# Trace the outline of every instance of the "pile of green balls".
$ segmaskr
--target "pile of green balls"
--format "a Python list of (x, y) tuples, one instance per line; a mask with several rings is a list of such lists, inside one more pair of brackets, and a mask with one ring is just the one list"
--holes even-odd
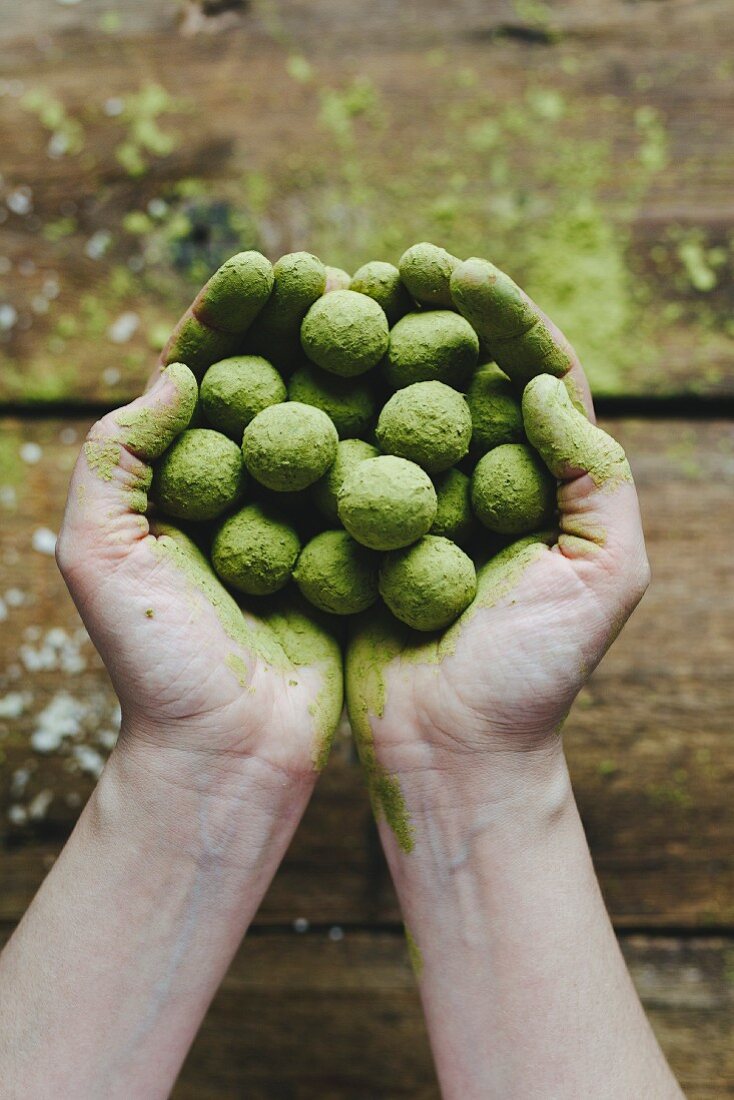
[[(459, 261), (440, 248), (423, 242), (407, 250), (397, 266), (377, 260), (364, 265), (352, 277), (304, 252), (285, 255), (273, 265), (256, 251), (235, 255), (209, 282), (173, 341), (176, 354), (200, 379), (199, 403), (192, 422), (156, 464), (151, 494), (160, 513), (196, 526), (217, 574), (228, 587), (250, 597), (266, 597), (293, 583), (315, 608), (341, 617), (363, 612), (381, 598), (396, 618), (420, 632), (445, 629), (470, 605), (477, 591), (476, 564), (506, 540), (539, 530), (553, 520), (557, 484), (525, 438), (519, 390), (494, 363), (483, 361), (478, 333), (453, 304), (449, 288), (450, 274)], [(221, 357), (212, 363), (212, 340)]]

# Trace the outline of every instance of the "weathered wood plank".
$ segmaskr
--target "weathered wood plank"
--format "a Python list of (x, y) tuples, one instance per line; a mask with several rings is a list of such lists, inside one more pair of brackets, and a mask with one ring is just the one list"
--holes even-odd
[(178, 19), (179, 4), (147, 5), (128, 0), (111, 23), (97, 4), (45, 6), (43, 37), (33, 4), (14, 5), (0, 57), (0, 132), (4, 177), (0, 193), (0, 323), (8, 360), (0, 379), (0, 401), (119, 401), (137, 392), (148, 372), (155, 346), (213, 263), (238, 247), (258, 245), (272, 255), (304, 246), (350, 268), (377, 253), (395, 258), (412, 239), (434, 236), (459, 253), (485, 252), (526, 281), (581, 349), (598, 392), (618, 394), (733, 394), (731, 143), (721, 139), (734, 128), (734, 100), (730, 94), (734, 20), (726, 3), (604, 4), (565, 0), (550, 7), (472, 0), (456, 11), (438, 3), (404, 5), (342, 3), (244, 4), (211, 19)]
[[(639, 483), (653, 569), (653, 585), (642, 605), (580, 697), (569, 720), (566, 737), (579, 802), (610, 908), (618, 925), (734, 925), (734, 818), (731, 795), (734, 772), (731, 727), (734, 697), (730, 668), (734, 595), (729, 581), (734, 520), (730, 505), (734, 470), (734, 427), (727, 423), (617, 421), (608, 425), (627, 447)], [(84, 635), (50, 557), (43, 553), (57, 528), (68, 474), (86, 424), (52, 420), (4, 421), (1, 438), (4, 473), (0, 477), (0, 595), (4, 620), (0, 626), (0, 812), (6, 834), (0, 859), (0, 919), (16, 919), (27, 904), (88, 793), (115, 722), (115, 702), (98, 661)], [(396, 907), (350, 743), (342, 738), (287, 858), (258, 916), (261, 923), (289, 922), (301, 916), (313, 922), (361, 923), (397, 919)], [(29, 747), (57, 734), (68, 729), (58, 752), (40, 753)]]
[[(416, 987), (400, 931), (358, 932), (336, 928), (303, 934), (270, 932), (249, 937), (240, 949), (200, 1031), (173, 1094), (176, 1100), (222, 1100), (245, 1095), (253, 1100), (287, 1097), (293, 1100), (367, 1100), (380, 1097), (438, 1100), (439, 1096)], [(635, 936), (620, 940), (630, 971), (663, 1048), (689, 1100), (723, 1100), (734, 1095), (734, 1051), (730, 1040), (734, 993), (732, 978), (734, 943), (726, 939), (657, 939)]]

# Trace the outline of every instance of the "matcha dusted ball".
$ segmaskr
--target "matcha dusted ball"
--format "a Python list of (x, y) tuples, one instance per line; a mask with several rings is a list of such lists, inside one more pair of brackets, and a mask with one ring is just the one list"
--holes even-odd
[(371, 261), (359, 268), (352, 277), (350, 289), (374, 299), (381, 307), (391, 325), (413, 309), (413, 303), (401, 279), (399, 269), (392, 264), (380, 261)]
[(250, 504), (222, 522), (215, 534), (211, 550), (212, 563), (219, 577), (236, 589), (249, 595), (268, 595), (282, 589), (291, 577), (300, 549), (300, 541), (294, 528), (279, 517), (278, 513), (259, 504)]
[(493, 363), (486, 363), (476, 370), (466, 395), (472, 422), (472, 439), (471, 444), (473, 453), (480, 455), (502, 444), (523, 442), (525, 437), (521, 407), (512, 385), (506, 375)]
[(433, 480), (438, 502), (437, 513), (429, 533), (435, 535), (442, 536), (461, 544), (466, 542), (473, 532), (476, 525), (471, 506), (471, 479), (455, 467), (435, 476)]
[(467, 452), (471, 436), (471, 418), (466, 402), (460, 393), (440, 381), (426, 381), (412, 384), (393, 395), (383, 408), (378, 420), (376, 436), (382, 451), (411, 460), (431, 473), (441, 472), (458, 462)]
[(253, 477), (267, 488), (280, 492), (303, 490), (323, 476), (335, 459), (338, 440), (337, 431), (329, 417), (320, 409), (298, 402), (288, 402), (271, 406), (258, 414), (245, 429), (242, 446), (245, 464)]
[(504, 444), (491, 450), (480, 459), (474, 471), (471, 488), (472, 507), (479, 521), (490, 530), (500, 534), (517, 535), (528, 534), (551, 522), (556, 504), (556, 482), (534, 450), (526, 444)]
[(387, 606), (398, 619), (416, 630), (431, 631), (446, 628), (468, 607), (476, 595), (477, 583), (475, 567), (470, 558), (454, 543), (448, 539), (428, 534), (414, 545), (387, 555), (380, 570), (379, 585), (380, 592)]
[(207, 421), (215, 428), (240, 443), (246, 426), (262, 409), (286, 400), (286, 387), (280, 375), (272, 365), (262, 357), (244, 355), (227, 358), (216, 363), (207, 370), (200, 387), (200, 402)]
[(347, 271), (337, 267), (327, 265), (325, 269), (326, 273), (326, 283), (324, 293), (327, 294), (337, 290), (350, 289), (351, 277)]
[(306, 252), (296, 252), (282, 256), (273, 266), (273, 288), (270, 297), (247, 333), (247, 350), (257, 352), (276, 364), (282, 370), (289, 371), (300, 356), (300, 326), (310, 306), (325, 293), (327, 275), (326, 268), (316, 256)]
[(309, 364), (298, 369), (291, 378), (288, 387), (288, 395), (291, 400), (319, 408), (331, 418), (341, 439), (345, 439), (366, 434), (372, 426), (376, 411), (376, 401), (371, 387), (364, 381), (338, 377)]
[(402, 458), (390, 455), (382, 455), (358, 463), (346, 476), (337, 495), (338, 515), (345, 528), (357, 541), (373, 550), (391, 550), (406, 546), (415, 541), (429, 530), (435, 518), (437, 507), (436, 493), (430, 478), (419, 466)]
[(461, 261), (443, 249), (427, 242), (422, 242), (407, 249), (399, 261), (399, 269), (402, 282), (416, 301), (428, 306), (454, 308), (450, 287), (450, 279), (453, 271)]
[(380, 453), (377, 448), (360, 439), (345, 439), (338, 444), (336, 457), (334, 463), (324, 476), (312, 487), (313, 500), (321, 514), (329, 521), (335, 524), (339, 522), (337, 503), (338, 492), (348, 473), (359, 463), (368, 459), (378, 457)]
[(420, 381), (437, 380), (460, 389), (465, 385), (476, 366), (479, 352), (479, 340), (471, 324), (457, 313), (447, 310), (426, 311), (407, 314), (390, 330), (389, 346), (385, 359), (385, 375), (393, 388), (401, 388)]
[(306, 315), (301, 328), (301, 344), (308, 358), (325, 370), (344, 377), (354, 377), (372, 368), (382, 359), (388, 344), (388, 323), (382, 308), (371, 298), (351, 290), (337, 290), (321, 298), (313, 304)]
[(377, 557), (373, 552), (362, 546), (342, 530), (329, 530), (319, 534), (308, 543), (301, 553), (294, 572), (294, 579), (303, 596), (320, 610), (341, 615), (358, 613), (370, 607), (378, 598)]
[(151, 494), (161, 510), (170, 517), (195, 521), (204, 521), (214, 519), (243, 497), (246, 476), (240, 449), (235, 443), (224, 435), (211, 429), (197, 428), (183, 431), (155, 466)]

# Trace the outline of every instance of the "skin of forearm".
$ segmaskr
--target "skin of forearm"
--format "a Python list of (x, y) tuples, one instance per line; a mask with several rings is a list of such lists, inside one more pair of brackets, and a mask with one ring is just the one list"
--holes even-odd
[(489, 776), (471, 763), (453, 780), (445, 769), (438, 784), (427, 778), (405, 787), (416, 841), (411, 853), (402, 852), (386, 823), (379, 826), (414, 950), (413, 955), (444, 1100), (530, 1100), (575, 1100), (593, 1095), (598, 1100), (645, 1096), (661, 1100), (682, 1096), (660, 1052), (630, 980), (602, 900), (559, 743), (532, 762), (521, 752), (503, 781), (507, 761), (493, 760)]
[(164, 762), (153, 763), (153, 750), (113, 754), (70, 839), (0, 959), (0, 1073), (4, 1097), (69, 1100), (153, 1100), (167, 1096), (212, 997), (284, 853), (310, 795), (314, 778), (288, 776), (250, 756), (231, 762), (231, 776), (214, 794), (209, 778), (192, 787), (188, 777), (197, 771), (196, 762), (179, 773), (185, 781), (163, 780)]

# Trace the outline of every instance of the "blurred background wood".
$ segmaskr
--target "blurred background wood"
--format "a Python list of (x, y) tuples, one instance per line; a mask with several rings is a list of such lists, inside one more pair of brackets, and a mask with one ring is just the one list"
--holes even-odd
[[(198, 284), (223, 257), (241, 247), (259, 247), (272, 256), (302, 246), (350, 269), (376, 254), (394, 260), (415, 238), (435, 239), (460, 254), (486, 253), (528, 283), (581, 349), (610, 429), (627, 447), (640, 490), (653, 570), (651, 591), (575, 705), (565, 731), (577, 795), (604, 891), (633, 973), (667, 1053), (691, 1098), (734, 1097), (730, 1027), (734, 980), (734, 848), (731, 653), (734, 454), (732, 316), (734, 14), (726, 0), (616, 0), (405, 2), (235, 0), (59, 3), (9, 0), (0, 25), (0, 876), (0, 925), (8, 935), (64, 842), (115, 737), (117, 704), (50, 556), (72, 463), (92, 418), (139, 391), (164, 336)], [(401, 927), (351, 743), (341, 736), (313, 803), (184, 1068), (175, 1096), (211, 1100), (242, 1096), (317, 1099), (438, 1096)]]

